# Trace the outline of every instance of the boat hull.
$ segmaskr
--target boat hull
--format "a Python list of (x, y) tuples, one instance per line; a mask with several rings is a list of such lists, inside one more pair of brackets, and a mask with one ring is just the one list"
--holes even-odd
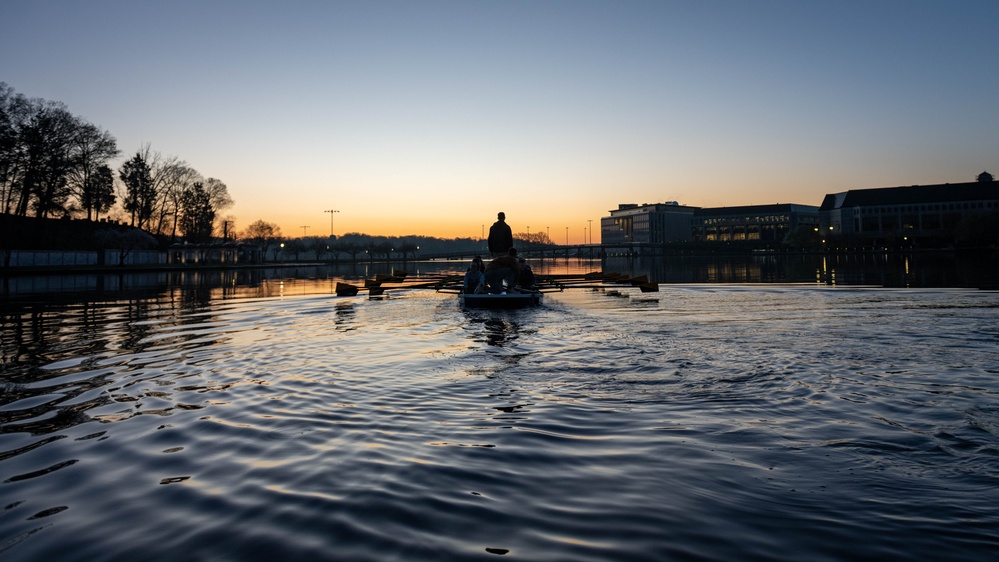
[(462, 307), (469, 308), (496, 308), (503, 309), (520, 308), (540, 305), (542, 302), (542, 293), (520, 293), (492, 294), (484, 293), (482, 294), (459, 294), (459, 301)]

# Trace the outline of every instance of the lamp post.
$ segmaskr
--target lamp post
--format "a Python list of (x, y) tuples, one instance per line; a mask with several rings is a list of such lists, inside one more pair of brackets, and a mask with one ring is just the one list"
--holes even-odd
[(333, 223), (334, 217), (334, 213), (338, 213), (340, 211), (336, 210), (325, 210), (324, 212), (330, 213), (330, 236), (332, 239), (334, 232), (334, 227)]
[(587, 223), (588, 221), (589, 231), (589, 244), (592, 244), (592, 220), (588, 218)]

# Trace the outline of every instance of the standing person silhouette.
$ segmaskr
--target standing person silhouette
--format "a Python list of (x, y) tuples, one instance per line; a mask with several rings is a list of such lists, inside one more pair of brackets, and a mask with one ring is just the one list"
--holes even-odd
[(505, 223), (505, 213), (500, 211), (497, 215), (498, 219), (490, 228), (488, 239), (488, 248), (492, 258), (506, 255), (508, 251), (513, 245), (512, 231), (509, 225)]

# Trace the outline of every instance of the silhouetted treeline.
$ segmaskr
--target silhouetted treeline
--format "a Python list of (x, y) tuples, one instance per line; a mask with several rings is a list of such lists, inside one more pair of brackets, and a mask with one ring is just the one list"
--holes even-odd
[(181, 235), (193, 242), (203, 242), (223, 233), (231, 222), (219, 213), (233, 204), (224, 182), (213, 178), (206, 178), (176, 157), (165, 157), (144, 145), (115, 172), (109, 164), (121, 154), (111, 133), (72, 114), (63, 103), (25, 97), (0, 81), (0, 214), (18, 217), (98, 219), (102, 216), (120, 220), (151, 233), (176, 238)]
[(329, 237), (317, 236), (286, 239), (278, 236), (267, 239), (254, 238), (244, 240), (262, 245), (265, 255), (271, 250), (275, 256), (282, 251), (284, 256), (296, 259), (354, 261), (368, 259), (417, 259), (422, 255), (452, 253), (475, 253), (486, 254), (485, 242), (471, 238), (460, 238), (448, 239), (416, 235), (393, 237), (380, 236), (357, 233), (348, 233), (341, 236)]

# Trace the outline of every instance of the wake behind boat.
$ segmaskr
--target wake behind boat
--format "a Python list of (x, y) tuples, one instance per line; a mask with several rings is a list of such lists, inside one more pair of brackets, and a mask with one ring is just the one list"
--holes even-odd
[(540, 291), (532, 291), (515, 289), (511, 292), (498, 294), (486, 293), (459, 293), (459, 302), (463, 308), (499, 308), (506, 309), (541, 305), (543, 296)]

